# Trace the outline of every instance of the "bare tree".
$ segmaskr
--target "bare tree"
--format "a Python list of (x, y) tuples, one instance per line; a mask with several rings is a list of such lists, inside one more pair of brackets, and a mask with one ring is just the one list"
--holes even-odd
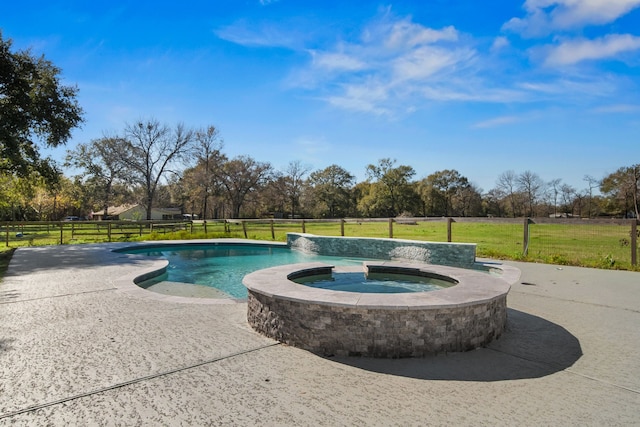
[(221, 167), (226, 158), (221, 152), (223, 142), (219, 135), (218, 130), (213, 126), (209, 126), (208, 128), (199, 130), (195, 132), (196, 157), (200, 170), (197, 176), (202, 200), (202, 214), (205, 219), (209, 206), (209, 200), (214, 193), (217, 187), (216, 176), (216, 170)]
[(100, 204), (104, 211), (103, 219), (108, 217), (108, 208), (114, 197), (117, 183), (123, 183), (127, 180), (126, 165), (120, 160), (121, 146), (126, 142), (116, 137), (104, 137), (92, 141), (87, 144), (80, 144), (74, 149), (67, 152), (65, 166), (72, 166), (82, 170), (82, 174), (78, 177), (86, 188), (95, 188), (94, 200)]
[(589, 197), (588, 202), (588, 213), (590, 219), (592, 216), (592, 208), (593, 188), (597, 188), (601, 185), (601, 181), (596, 179), (593, 177), (589, 175), (585, 175), (583, 179), (585, 181), (588, 183), (588, 193)]
[(509, 205), (511, 209), (512, 216), (515, 218), (517, 215), (517, 200), (518, 178), (516, 174), (513, 170), (509, 170), (502, 173), (498, 178), (496, 184), (496, 188), (500, 193), (504, 194), (509, 201)]
[(567, 184), (563, 184), (560, 186), (560, 190), (563, 203), (563, 209), (564, 213), (568, 216), (573, 214), (575, 201), (576, 197), (576, 192), (575, 188)]
[(288, 166), (286, 172), (286, 176), (284, 177), (285, 193), (290, 204), (292, 218), (295, 217), (304, 186), (305, 181), (304, 177), (309, 173), (310, 169), (309, 165), (304, 165), (298, 160), (294, 161), (291, 161)]
[(528, 216), (535, 216), (535, 210), (534, 208), (544, 188), (544, 181), (536, 174), (530, 171), (525, 171), (519, 175), (517, 180), (518, 184), (518, 189), (526, 195), (528, 207)]
[(557, 178), (552, 180), (548, 183), (548, 184), (553, 200), (554, 218), (557, 217), (557, 204), (558, 196), (561, 190), (561, 179)]
[(166, 125), (159, 123), (154, 119), (125, 125), (123, 143), (121, 147), (121, 160), (125, 163), (132, 175), (132, 178), (142, 185), (144, 192), (144, 203), (146, 210), (146, 218), (150, 220), (154, 198), (158, 185), (168, 172), (178, 172), (172, 168), (176, 166), (192, 152), (192, 143), (194, 139), (194, 131), (185, 128), (184, 124), (179, 124), (173, 129)]

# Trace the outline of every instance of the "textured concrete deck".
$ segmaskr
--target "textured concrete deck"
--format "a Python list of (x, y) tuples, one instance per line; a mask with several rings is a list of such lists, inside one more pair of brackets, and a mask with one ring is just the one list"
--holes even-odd
[(20, 249), (15, 253), (8, 272), (0, 287), (0, 425), (402, 425), (640, 425), (640, 274), (509, 262), (523, 271), (521, 278), (508, 295), (509, 322), (504, 336), (485, 349), (418, 359), (383, 360), (356, 358), (326, 358), (279, 344), (252, 331), (246, 322), (246, 304), (197, 304), (191, 299), (128, 290), (117, 284), (143, 270), (157, 267), (157, 261), (109, 252), (114, 245), (81, 245)]

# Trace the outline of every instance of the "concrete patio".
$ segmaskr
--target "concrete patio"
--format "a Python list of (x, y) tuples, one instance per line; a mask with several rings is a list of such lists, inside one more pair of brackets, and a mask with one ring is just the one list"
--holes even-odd
[(246, 303), (216, 304), (214, 300), (169, 297), (127, 285), (137, 274), (158, 265), (158, 261), (110, 252), (117, 244), (25, 248), (17, 250), (0, 288), (0, 425), (298, 425), (302, 426), (543, 425), (640, 425), (640, 273), (507, 262), (522, 270), (522, 278), (509, 292), (507, 333), (486, 348), (464, 353), (450, 353), (419, 359), (326, 358), (261, 337), (246, 324)]

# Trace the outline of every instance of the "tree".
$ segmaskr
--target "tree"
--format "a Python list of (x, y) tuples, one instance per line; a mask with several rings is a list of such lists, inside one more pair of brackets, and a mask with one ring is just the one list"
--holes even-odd
[(566, 216), (573, 215), (574, 211), (574, 207), (576, 200), (577, 194), (575, 188), (567, 184), (562, 184), (560, 188), (561, 195), (563, 203), (562, 209)]
[(308, 182), (312, 190), (311, 194), (316, 203), (316, 208), (317, 216), (332, 218), (347, 216), (351, 209), (352, 204), (351, 191), (355, 178), (348, 171), (341, 167), (334, 164), (322, 170), (317, 170), (310, 174)]
[(115, 137), (105, 137), (93, 140), (87, 144), (80, 144), (73, 150), (67, 151), (65, 166), (72, 166), (83, 171), (78, 177), (86, 188), (94, 188), (94, 202), (104, 210), (104, 218), (108, 218), (108, 209), (116, 194), (117, 183), (126, 183), (128, 177), (126, 164), (121, 161), (121, 146), (126, 145), (126, 141)]
[(216, 180), (216, 172), (226, 160), (226, 156), (221, 153), (223, 142), (220, 137), (217, 129), (212, 125), (205, 129), (201, 129), (195, 132), (196, 158), (197, 159), (198, 173), (194, 177), (199, 188), (202, 201), (202, 216), (206, 219), (209, 208), (209, 202), (211, 198), (216, 192), (218, 184)]
[(526, 197), (528, 208), (528, 216), (535, 216), (535, 206), (544, 189), (544, 181), (536, 174), (530, 171), (525, 171), (518, 176), (517, 180), (518, 186), (518, 190), (523, 193)]
[(600, 185), (600, 181), (589, 175), (585, 175), (583, 179), (585, 181), (588, 183), (588, 215), (590, 219), (592, 216), (592, 208), (593, 190), (594, 188), (598, 188)]
[(291, 217), (294, 218), (296, 214), (304, 186), (305, 181), (304, 178), (310, 170), (309, 166), (304, 165), (299, 161), (291, 161), (288, 166), (284, 178), (284, 190), (290, 204), (291, 212)]
[(120, 160), (127, 166), (133, 180), (142, 185), (144, 196), (143, 204), (146, 208), (146, 219), (150, 221), (154, 197), (159, 184), (170, 172), (179, 173), (171, 167), (177, 166), (180, 161), (186, 159), (193, 149), (194, 132), (179, 124), (172, 130), (169, 126), (161, 124), (155, 119), (145, 121), (141, 120), (135, 123), (126, 125), (119, 151)]
[(518, 204), (518, 196), (517, 194), (518, 180), (517, 176), (514, 171), (510, 170), (502, 173), (498, 178), (496, 184), (496, 190), (501, 193), (507, 198), (511, 213), (514, 218), (518, 216), (519, 212), (517, 208)]
[(14, 173), (22, 177), (30, 175), (31, 171), (35, 171), (49, 182), (54, 182), (60, 177), (55, 163), (49, 158), (41, 159), (38, 142), (50, 147), (55, 147), (65, 143), (71, 136), (71, 130), (82, 122), (82, 110), (77, 103), (76, 96), (78, 91), (77, 87), (61, 85), (59, 78), (60, 70), (42, 56), (37, 59), (28, 51), (11, 52), (11, 39), (4, 41), (0, 31), (0, 172)]
[(561, 183), (561, 179), (557, 178), (552, 180), (548, 183), (548, 187), (550, 191), (550, 194), (553, 198), (553, 210), (554, 218), (558, 217), (557, 216), (557, 204), (558, 196), (561, 190), (562, 185)]
[(4, 173), (0, 172), (0, 219), (13, 221), (22, 220), (33, 220), (37, 219), (37, 213), (33, 210), (32, 201), (39, 188), (43, 186), (42, 177), (34, 173), (27, 177), (20, 177), (10, 173)]
[(218, 178), (222, 189), (232, 209), (232, 218), (240, 218), (241, 209), (247, 198), (247, 196), (261, 189), (271, 176), (272, 168), (269, 163), (259, 162), (248, 156), (239, 156), (224, 163), (218, 173)]
[(600, 190), (603, 194), (607, 195), (617, 201), (618, 214), (622, 214), (625, 218), (635, 214), (636, 219), (640, 217), (639, 207), (640, 191), (640, 164), (636, 164), (629, 167), (624, 167), (620, 168), (615, 172), (607, 176), (601, 181)]
[(376, 216), (381, 216), (394, 217), (403, 212), (414, 212), (417, 206), (419, 198), (411, 181), (412, 177), (415, 175), (415, 171), (411, 166), (402, 165), (394, 168), (395, 160), (386, 158), (379, 160), (377, 165), (369, 164), (366, 169), (368, 178), (373, 184), (368, 198), (361, 200), (360, 204), (367, 207), (368, 212)]
[(434, 215), (450, 216), (454, 215), (467, 216), (473, 212), (479, 212), (481, 208), (480, 196), (479, 191), (469, 183), (467, 178), (463, 176), (456, 170), (444, 170), (435, 172), (424, 179), (421, 185), (425, 205), (429, 207), (430, 213)]

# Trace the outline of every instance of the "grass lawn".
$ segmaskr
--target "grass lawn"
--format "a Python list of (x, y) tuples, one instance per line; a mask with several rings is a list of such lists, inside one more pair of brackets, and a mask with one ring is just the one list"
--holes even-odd
[[(574, 224), (530, 224), (529, 229), (530, 239), (526, 257), (524, 253), (524, 225), (520, 223), (492, 222), (467, 222), (462, 221), (452, 223), (452, 242), (477, 244), (477, 256), (481, 257), (613, 269), (640, 270), (638, 266), (631, 266), (630, 226), (596, 223)], [(13, 248), (22, 246), (59, 244), (62, 237), (64, 244), (93, 243), (112, 241), (129, 241), (222, 238), (244, 238), (264, 240), (286, 241), (286, 232), (303, 232), (302, 222), (273, 221), (273, 225), (267, 220), (261, 222), (229, 223), (217, 222), (208, 223), (205, 231), (203, 223), (154, 225), (153, 230), (138, 223), (117, 223), (108, 228), (105, 224), (87, 223), (63, 223), (61, 232), (61, 224), (26, 224), (6, 227), (2, 233), (5, 241), (9, 242), (9, 248), (3, 246), (0, 250), (0, 275), (6, 270)], [(341, 226), (340, 222), (317, 222), (305, 221), (304, 231), (315, 235), (340, 236), (343, 232), (346, 237), (389, 237), (389, 221), (350, 220)], [(447, 242), (447, 222), (440, 218), (405, 222), (399, 221), (392, 224), (393, 238), (441, 242)]]

